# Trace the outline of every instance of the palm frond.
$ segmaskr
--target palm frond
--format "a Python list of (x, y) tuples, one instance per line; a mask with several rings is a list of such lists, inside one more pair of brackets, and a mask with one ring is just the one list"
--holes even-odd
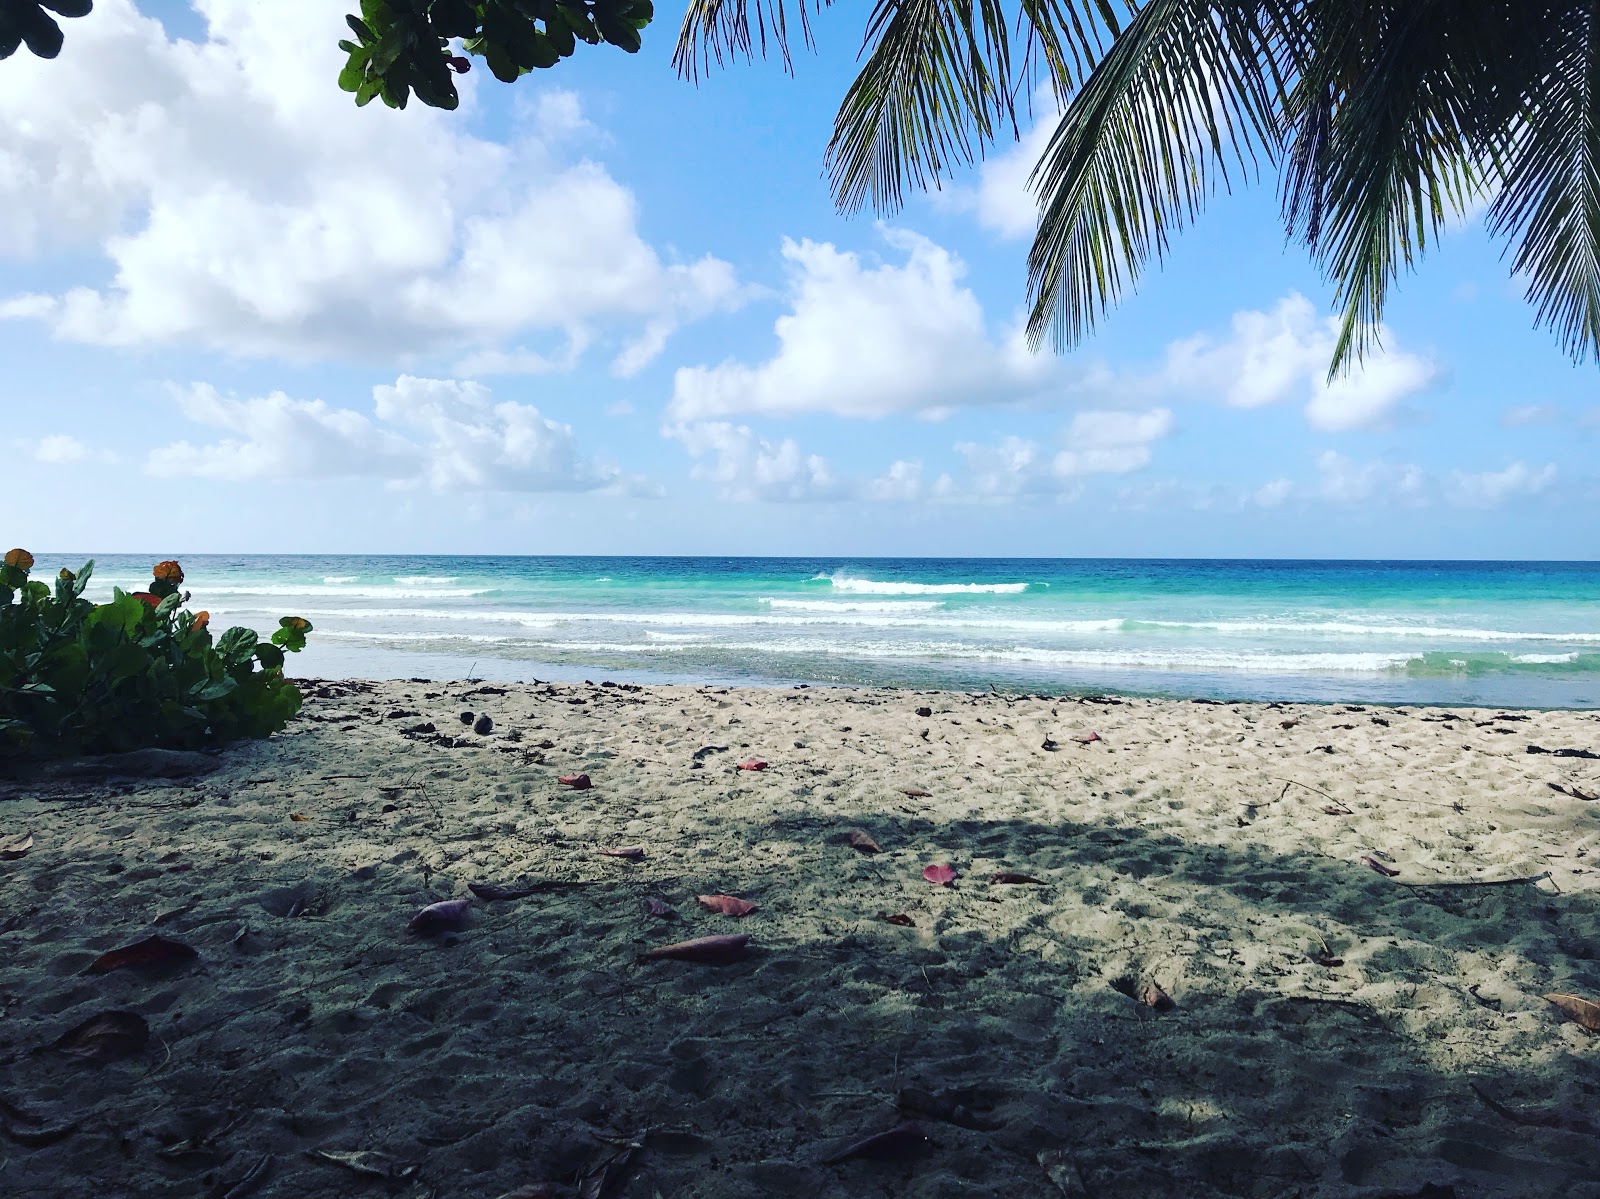
[[(770, 47), (780, 55), (787, 70), (792, 67), (789, 13), (785, 0), (690, 0), (680, 31), (673, 58), (673, 65), (684, 78), (695, 80), (714, 63), (719, 66), (735, 59), (752, 59), (758, 51), (765, 58)], [(808, 49), (813, 45), (811, 23), (814, 15), (833, 4), (834, 0), (793, 0), (801, 41)]]
[(1231, 188), (1230, 163), (1243, 170), (1277, 156), (1279, 145), (1276, 90), (1291, 14), (1287, 3), (1265, 0), (1219, 3), (1214, 0), (1149, 0), (1114, 42), (1069, 104), (1032, 179), (1041, 200), (1040, 225), (1029, 256), (1030, 340), (1036, 345), (1051, 335), (1059, 349), (1077, 343), (1125, 289), (1135, 284), (1147, 260), (1165, 255), (1170, 234), (1194, 218), (1218, 180)]
[(1600, 354), (1600, 0), (1563, 4), (1542, 27), (1547, 35), (1528, 57), (1528, 82), (1522, 99), (1525, 118), (1518, 124), (1505, 169), (1502, 191), (1490, 211), (1489, 225), (1496, 234), (1522, 233), (1512, 268), (1529, 279), (1527, 297), (1535, 307), (1537, 323), (1554, 329), (1565, 352), (1580, 361)]

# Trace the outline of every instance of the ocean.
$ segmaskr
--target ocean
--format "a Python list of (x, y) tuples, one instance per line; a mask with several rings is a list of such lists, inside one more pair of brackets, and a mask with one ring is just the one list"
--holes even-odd
[[(220, 556), (182, 557), (193, 606), (211, 611), (214, 630), (239, 623), (269, 633), (280, 615), (303, 615), (315, 624), (310, 648), (293, 661), (291, 673), (314, 677), (404, 677), (892, 686), (1067, 693), (1119, 692), (1156, 696), (1526, 707), (1600, 707), (1600, 563), (1299, 561), (573, 557)], [(103, 555), (91, 595), (148, 584), (151, 556)], [(40, 555), (38, 579), (88, 555)]]

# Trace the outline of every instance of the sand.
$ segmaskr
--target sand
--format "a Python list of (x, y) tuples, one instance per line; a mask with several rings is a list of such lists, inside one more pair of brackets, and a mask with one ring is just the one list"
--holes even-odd
[[(1600, 761), (1527, 752), (1527, 746), (1600, 750), (1600, 715), (1033, 698), (869, 690), (327, 683), (283, 736), (226, 750), (207, 774), (114, 780), (98, 769), (0, 785), (0, 845), (33, 844), (0, 867), (0, 1194), (7, 1196), (401, 1196), (490, 1199), (508, 1192), (656, 1197), (1029, 1196), (1600, 1196), (1600, 1039), (1540, 996), (1554, 991), (1600, 996), (1600, 805), (1551, 788), (1600, 793)], [(98, 1064), (50, 1048), (64, 1033), (108, 1009), (142, 1016), (150, 1041), (131, 1056)], [(477, 901), (460, 933), (408, 936), (412, 913), (478, 883), (564, 882), (511, 902)], [(729, 965), (639, 961), (646, 950), (688, 937), (749, 933), (749, 958)], [(197, 961), (85, 974), (98, 955), (155, 933), (193, 947)], [(829, 1162), (854, 1142), (912, 1120), (918, 1125), (869, 1156)], [(699, 909), (697, 894), (738, 895), (758, 909), (740, 920)], [(487, 736), (460, 724), (467, 710), (494, 720)], [(924, 881), (928, 865), (953, 867), (952, 886)], [(638, 861), (601, 856), (600, 849), (642, 846)], [(858, 828), (883, 850), (867, 854), (847, 842)], [(1030, 874), (1039, 885), (991, 883), (1000, 872)], [(574, 792), (556, 779), (581, 771), (594, 787)], [(676, 911), (663, 919), (642, 906), (655, 895)]]

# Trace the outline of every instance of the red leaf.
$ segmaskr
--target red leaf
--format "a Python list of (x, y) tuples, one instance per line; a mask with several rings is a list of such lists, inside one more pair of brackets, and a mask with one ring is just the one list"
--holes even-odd
[(291, 813), (290, 817), (289, 817), (292, 822), (308, 822), (311, 818), (300, 813)]
[(931, 792), (917, 788), (909, 788), (907, 789), (901, 789), (902, 794), (908, 797), (915, 798), (924, 798), (931, 797)]
[(757, 758), (738, 763), (738, 769), (746, 771), (762, 771), (768, 768), (768, 763)]
[(937, 864), (927, 866), (921, 874), (926, 881), (938, 886), (949, 886), (957, 877), (957, 872), (948, 865)]
[(603, 848), (598, 851), (602, 856), (611, 857), (633, 861), (642, 860), (645, 856), (645, 849), (639, 845), (629, 847)]
[(419, 935), (432, 935), (464, 929), (468, 921), (471, 907), (471, 899), (461, 898), (438, 902), (423, 908), (414, 915), (408, 925), (408, 932)]
[(102, 1063), (140, 1053), (148, 1041), (149, 1031), (146, 1021), (136, 1013), (124, 1011), (108, 1011), (95, 1016), (71, 1029), (54, 1043), (56, 1050), (85, 1061)]
[(1401, 872), (1388, 866), (1372, 857), (1363, 855), (1359, 860), (1367, 865), (1373, 870), (1387, 877), (1396, 877)]
[(1090, 731), (1088, 732), (1074, 735), (1071, 739), (1078, 743), (1087, 744), (1103, 740), (1096, 731)]
[(1029, 875), (1011, 872), (1003, 872), (992, 875), (989, 881), (993, 884), (1021, 884), (1044, 885), (1044, 881)]
[(738, 961), (747, 956), (750, 938), (746, 933), (703, 937), (659, 947), (644, 954), (642, 961), (680, 960), (702, 964), (723, 965)]
[(642, 907), (646, 914), (661, 918), (670, 918), (676, 914), (674, 909), (662, 898), (658, 896), (650, 896), (642, 900)]
[(744, 917), (756, 911), (756, 906), (742, 899), (728, 895), (718, 894), (716, 895), (701, 895), (696, 897), (697, 903), (709, 911), (732, 917)]
[(586, 790), (592, 788), (592, 782), (586, 772), (572, 775), (562, 776), (558, 779), (558, 783), (576, 790)]
[(862, 852), (873, 854), (881, 852), (881, 846), (865, 831), (857, 829), (849, 833), (848, 842), (850, 846)]
[(170, 966), (195, 960), (199, 955), (191, 946), (153, 935), (140, 941), (106, 953), (97, 958), (85, 971), (90, 974), (102, 974), (126, 967), (157, 967)]
[(848, 1160), (861, 1159), (880, 1161), (902, 1160), (927, 1150), (932, 1143), (920, 1126), (914, 1123), (906, 1123), (888, 1131), (866, 1137), (823, 1159), (823, 1164), (837, 1164)]
[(909, 914), (903, 913), (897, 913), (884, 918), (885, 922), (895, 925), (905, 927), (915, 927), (915, 922)]
[(158, 607), (161, 602), (160, 598), (151, 593), (144, 591), (132, 593), (133, 598), (140, 600), (153, 609)]

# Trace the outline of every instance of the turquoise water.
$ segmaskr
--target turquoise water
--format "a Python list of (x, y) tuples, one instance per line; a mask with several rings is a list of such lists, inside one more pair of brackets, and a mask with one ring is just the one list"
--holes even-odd
[[(216, 628), (235, 623), (269, 631), (280, 614), (307, 615), (317, 630), (295, 669), (305, 675), (459, 677), (896, 685), (1253, 698), (1531, 706), (1600, 706), (1600, 563), (1469, 563), (1163, 560), (384, 557), (191, 557), (183, 559), (194, 606), (211, 610)], [(148, 579), (149, 557), (102, 556), (98, 585), (142, 586)], [(50, 554), (40, 567), (76, 566), (82, 558)]]

